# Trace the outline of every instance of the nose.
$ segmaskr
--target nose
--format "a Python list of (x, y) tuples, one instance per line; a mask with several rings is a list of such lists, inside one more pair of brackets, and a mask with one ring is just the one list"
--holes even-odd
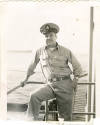
[(47, 39), (51, 39), (51, 36), (47, 36)]

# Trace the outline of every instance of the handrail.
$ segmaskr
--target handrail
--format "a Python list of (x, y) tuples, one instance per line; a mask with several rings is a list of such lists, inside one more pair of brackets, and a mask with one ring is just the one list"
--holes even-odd
[[(95, 115), (95, 112), (74, 112), (71, 114), (76, 115), (78, 114), (83, 115)], [(48, 114), (57, 113), (59, 112), (57, 111), (48, 111)], [(45, 111), (40, 111), (40, 113), (45, 113)]]
[[(8, 91), (7, 94), (9, 94), (16, 90), (17, 89), (23, 86), (21, 84), (17, 86)], [(26, 81), (26, 84), (33, 84), (31, 83), (38, 84), (46, 84), (42, 82), (29, 81)], [(83, 73), (85, 74), (81, 74), (79, 77), (79, 78), (84, 77), (88, 75), (88, 73)], [(35, 73), (35, 72), (34, 71), (34, 73)]]
[[(18, 85), (13, 88), (6, 93), (9, 94), (16, 90), (17, 89), (21, 87), (22, 87), (21, 83), (20, 85)], [(25, 83), (28, 84), (44, 84), (46, 83), (33, 81), (29, 81)]]
[[(95, 83), (93, 82), (78, 82), (78, 85), (95, 85)], [(43, 82), (32, 81), (28, 81), (27, 84), (47, 84)]]
[[(29, 81), (25, 83), (28, 84), (45, 84), (47, 83), (34, 81)], [(85, 83), (87, 82), (79, 82), (78, 85), (95, 85), (95, 83), (89, 82)], [(7, 94), (9, 94), (16, 90), (17, 89), (23, 86), (19, 85), (15, 87), (7, 92)]]
[(95, 85), (95, 83), (93, 82), (86, 82), (88, 83), (84, 82), (86, 83), (82, 82), (79, 82), (78, 85)]

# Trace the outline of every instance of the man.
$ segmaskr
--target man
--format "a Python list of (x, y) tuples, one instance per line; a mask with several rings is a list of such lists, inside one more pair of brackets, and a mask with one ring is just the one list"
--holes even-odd
[[(34, 74), (34, 70), (39, 61), (40, 61), (42, 70), (45, 77), (46, 81), (47, 84), (38, 90), (32, 93), (30, 99), (27, 112), (29, 117), (34, 117), (34, 120), (38, 120), (39, 110), (40, 110), (41, 102), (47, 100), (51, 99), (56, 98), (58, 107), (59, 117), (59, 118), (63, 118), (66, 121), (71, 121), (72, 107), (73, 94), (74, 94), (73, 90), (75, 90), (77, 84), (78, 78), (80, 75), (82, 71), (81, 67), (79, 63), (75, 57), (70, 50), (58, 44), (56, 40), (57, 40), (57, 35), (55, 35), (59, 32), (59, 28), (56, 24), (50, 23), (46, 23), (40, 28), (40, 32), (44, 34), (46, 39), (46, 46), (43, 47), (36, 51), (35, 59), (29, 67), (28, 70), (26, 79), (21, 83), (23, 87), (25, 84), (25, 83), (32, 74)], [(72, 72), (68, 64), (68, 63), (71, 63), (73, 68), (73, 70)], [(73, 81), (70, 77), (70, 76), (73, 72), (74, 77)]]

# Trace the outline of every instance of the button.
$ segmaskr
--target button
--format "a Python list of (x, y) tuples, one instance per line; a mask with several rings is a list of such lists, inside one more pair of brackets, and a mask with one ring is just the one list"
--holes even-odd
[(60, 79), (61, 80), (63, 80), (62, 76)]
[(57, 81), (56, 78), (53, 78), (53, 81)]

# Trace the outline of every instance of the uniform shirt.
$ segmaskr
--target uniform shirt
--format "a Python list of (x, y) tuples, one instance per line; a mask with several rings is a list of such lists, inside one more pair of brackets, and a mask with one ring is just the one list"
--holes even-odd
[[(38, 50), (37, 50), (34, 61), (32, 63), (28, 71), (28, 73), (31, 72), (33, 72), (35, 68), (39, 61), (40, 61), (42, 70), (44, 75), (47, 78), (45, 79), (50, 79), (54, 77), (68, 76), (73, 73), (75, 75), (73, 76), (78, 76), (80, 75), (82, 71), (80, 63), (78, 61), (70, 50), (62, 46), (57, 44), (58, 45), (54, 48), (51, 48), (53, 49), (46, 47), (48, 46), (43, 47)], [(73, 68), (73, 72), (70, 68), (68, 64), (69, 63), (71, 63)]]

